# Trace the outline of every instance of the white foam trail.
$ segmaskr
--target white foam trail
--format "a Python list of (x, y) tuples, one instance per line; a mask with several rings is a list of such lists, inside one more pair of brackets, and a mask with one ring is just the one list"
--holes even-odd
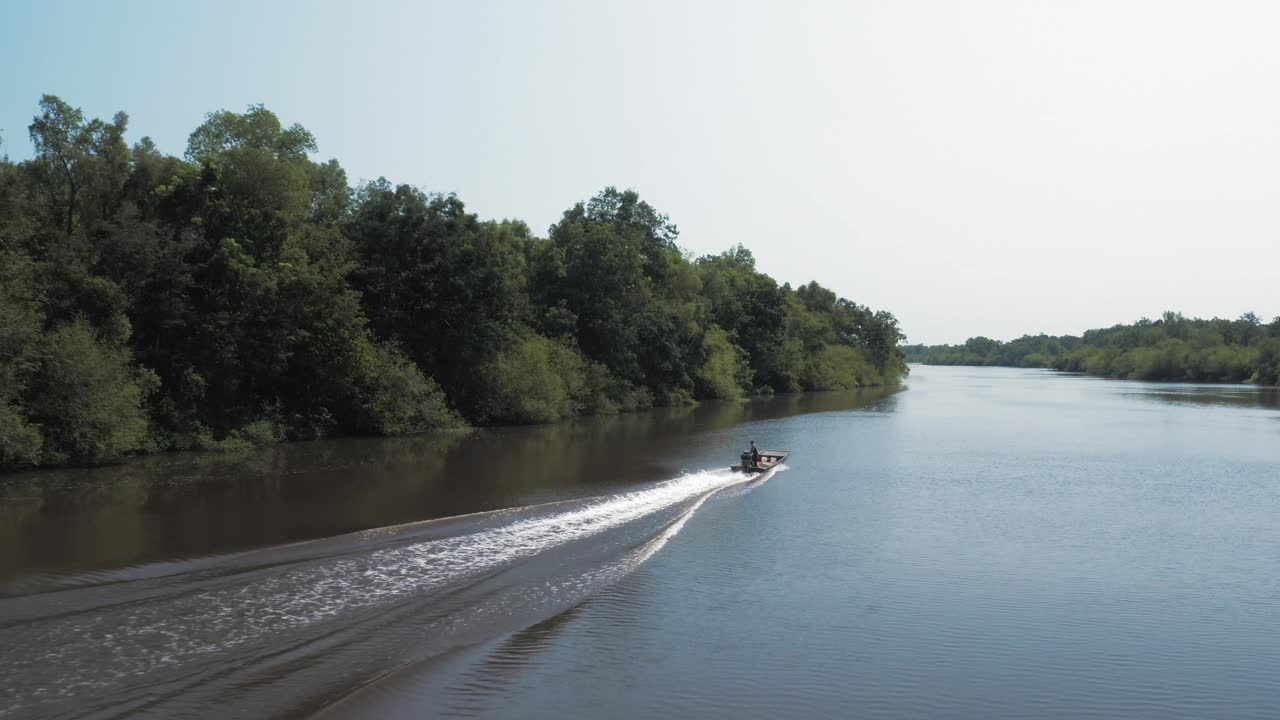
[[(554, 595), (560, 608), (566, 608), (578, 603), (600, 588), (615, 584), (655, 555), (682, 530), (692, 516), (719, 490), (733, 488), (738, 492), (744, 492), (765, 482), (777, 473), (790, 469), (783, 464), (771, 470), (754, 476), (730, 474), (728, 481), (704, 492), (656, 535), (642, 545), (629, 551), (614, 561), (599, 567), (532, 587), (519, 590), (515, 595), (501, 598), (496, 605), (486, 601), (469, 609), (466, 614), (452, 619), (451, 625), (462, 626), (490, 619), (505, 612), (505, 603), (527, 601), (531, 604)], [(360, 705), (358, 700), (369, 688), (395, 674), (410, 671), (414, 663), (410, 661), (395, 670), (381, 674), (316, 714), (317, 719), (356, 717), (367, 716), (366, 708)]]
[[(123, 616), (117, 613), (77, 618), (69, 622), (52, 622), (36, 646), (46, 650), (40, 657), (26, 660), (48, 668), (49, 685), (35, 691), (40, 695), (71, 696), (85, 690), (107, 688), (121, 678), (176, 665), (351, 612), (380, 605), (494, 571), (547, 550), (618, 527), (689, 500), (697, 500), (657, 536), (606, 572), (618, 578), (656, 553), (715, 491), (751, 481), (763, 482), (773, 471), (752, 478), (725, 469), (696, 473), (545, 516), (525, 519), (470, 534), (383, 548), (372, 552), (297, 563), (271, 574), (251, 573), (251, 577), (231, 577), (202, 592), (142, 603)], [(83, 665), (75, 648), (88, 640), (111, 650), (112, 662)]]

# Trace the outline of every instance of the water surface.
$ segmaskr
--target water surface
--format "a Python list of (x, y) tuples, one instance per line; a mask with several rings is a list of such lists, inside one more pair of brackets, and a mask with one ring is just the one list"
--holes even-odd
[[(170, 458), (113, 469), (20, 478), (6, 489), (4, 583), (0, 587), (0, 713), (15, 717), (142, 716), (505, 717), (1272, 718), (1280, 707), (1280, 407), (1273, 391), (1248, 387), (1134, 383), (1022, 370), (916, 367), (903, 393), (817, 395), (433, 439), (316, 443), (238, 459)], [(795, 452), (783, 471), (750, 480), (721, 470), (748, 439)]]

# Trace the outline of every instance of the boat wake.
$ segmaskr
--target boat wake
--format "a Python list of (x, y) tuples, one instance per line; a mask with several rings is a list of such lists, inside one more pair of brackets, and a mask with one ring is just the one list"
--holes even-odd
[(0, 717), (88, 717), (136, 714), (160, 716), (268, 716), (312, 712), (397, 669), (534, 624), (583, 601), (590, 594), (617, 581), (657, 552), (712, 495), (733, 487), (739, 493), (768, 480), (777, 470), (752, 477), (718, 469), (684, 476), (624, 493), (372, 530), (339, 537), (181, 563), (163, 564), (63, 581), (72, 586), (0, 599), (0, 672), (7, 680), (0, 692)]

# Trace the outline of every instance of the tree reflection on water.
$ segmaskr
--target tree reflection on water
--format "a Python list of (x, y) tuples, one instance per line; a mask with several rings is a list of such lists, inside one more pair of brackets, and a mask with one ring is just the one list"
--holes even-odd
[(409, 522), (595, 494), (673, 477), (698, 457), (710, 435), (741, 424), (802, 414), (849, 409), (892, 410), (894, 389), (874, 388), (855, 391), (782, 395), (742, 402), (719, 402), (611, 416), (581, 418), (549, 425), (493, 428), (396, 438), (340, 439), (290, 444), (233, 453), (182, 453), (139, 458), (115, 467), (24, 472), (0, 479), (0, 582), (29, 573), (67, 572), (118, 567), (141, 562), (200, 556)]

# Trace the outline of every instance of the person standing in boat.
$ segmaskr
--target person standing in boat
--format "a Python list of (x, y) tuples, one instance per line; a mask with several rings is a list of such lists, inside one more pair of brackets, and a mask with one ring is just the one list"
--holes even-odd
[(760, 453), (753, 439), (750, 443), (750, 450), (752, 465), (758, 467), (760, 463)]

